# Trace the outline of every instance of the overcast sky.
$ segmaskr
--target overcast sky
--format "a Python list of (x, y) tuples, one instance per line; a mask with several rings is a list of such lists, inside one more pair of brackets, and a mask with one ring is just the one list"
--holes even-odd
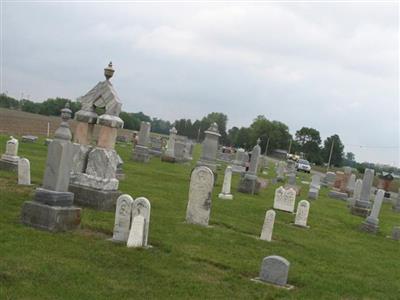
[(131, 112), (142, 111), (151, 116), (173, 121), (179, 118), (200, 118), (212, 111), (227, 113), (230, 126), (249, 126), (257, 114), (286, 123), (293, 134), (303, 126), (319, 129), (323, 139), (333, 134), (339, 134), (348, 151), (355, 152), (357, 161), (371, 161), (399, 165), (399, 36), (399, 9), (396, 3), (286, 3), (220, 4), (138, 3), (21, 3), (5, 2), (2, 6), (2, 46), (3, 54), (1, 91), (18, 98), (29, 95), (31, 100), (38, 101), (57, 96), (77, 99), (103, 78), (103, 69), (111, 59), (116, 71), (112, 81), (123, 103), (123, 110)]

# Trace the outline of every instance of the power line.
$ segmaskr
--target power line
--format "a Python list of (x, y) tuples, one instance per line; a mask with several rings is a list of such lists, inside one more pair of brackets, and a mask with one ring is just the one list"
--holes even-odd
[(345, 147), (351, 146), (350, 147), (368, 148), (372, 148), (389, 149), (400, 149), (400, 147), (398, 146), (369, 146), (359, 145), (349, 144), (345, 144)]

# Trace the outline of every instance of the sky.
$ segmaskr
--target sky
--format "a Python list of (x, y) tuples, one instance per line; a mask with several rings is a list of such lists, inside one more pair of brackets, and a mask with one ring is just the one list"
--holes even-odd
[(269, 119), (284, 122), (292, 134), (302, 127), (312, 127), (320, 131), (322, 139), (337, 133), (345, 146), (345, 152), (354, 152), (358, 161), (367, 161), (400, 166), (399, 47), (399, 2), (330, 3), (326, 2), (216, 2), (154, 2), (150, 3), (121, 1), (112, 3), (106, 2), (3, 1), (1, 5), (1, 92), (17, 98), (23, 97), (35, 101), (58, 97), (74, 99), (84, 94), (98, 82), (104, 80), (103, 69), (111, 60), (116, 70), (112, 81), (123, 103), (122, 110), (130, 112), (143, 112), (148, 115), (172, 121), (183, 118), (199, 119), (211, 112), (222, 112), (228, 115), (228, 126), (249, 126), (256, 116), (264, 115)]

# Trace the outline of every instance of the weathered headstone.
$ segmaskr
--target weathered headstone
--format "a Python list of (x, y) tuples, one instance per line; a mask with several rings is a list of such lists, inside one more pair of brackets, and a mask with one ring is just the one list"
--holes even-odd
[(232, 168), (231, 166), (227, 166), (227, 167), (225, 170), (223, 185), (222, 190), (218, 197), (221, 199), (225, 199), (229, 200), (233, 199), (233, 197), (231, 193), (231, 186), (232, 172)]
[(210, 216), (211, 208), (211, 199), (214, 181), (214, 176), (212, 171), (208, 168), (204, 166), (199, 166), (192, 171), (189, 192), (189, 198), (187, 207), (186, 218), (186, 222), (199, 225), (208, 226)]
[(311, 187), (313, 187), (319, 190), (320, 188), (320, 176), (316, 174), (312, 175), (312, 180), (310, 186)]
[(394, 240), (400, 240), (400, 226), (395, 226), (392, 231), (391, 238)]
[(128, 239), (127, 246), (130, 247), (147, 247), (148, 243), (148, 236), (150, 220), (150, 215), (151, 207), (150, 203), (147, 199), (143, 197), (139, 197), (133, 202), (132, 209), (132, 223), (131, 228)]
[(241, 148), (238, 148), (236, 152), (235, 158), (233, 162), (232, 169), (232, 171), (236, 173), (240, 173), (245, 172), (244, 160), (245, 156), (245, 150)]
[(288, 181), (287, 180), (288, 184), (293, 186), (296, 185), (296, 175), (294, 173), (290, 173), (287, 175)]
[(287, 283), (288, 276), (290, 264), (289, 261), (282, 257), (273, 255), (275, 256), (269, 256), (264, 258), (262, 262), (260, 274), (260, 280), (273, 284), (281, 286), (285, 286)]
[(18, 162), (20, 158), (18, 155), (18, 149), (19, 143), (17, 139), (16, 139), (12, 136), (10, 136), (10, 141), (9, 139), (6, 143), (6, 149), (5, 153), (1, 156), (0, 163), (0, 169), (17, 172), (18, 168)]
[(331, 172), (327, 172), (321, 183), (321, 185), (325, 186), (330, 187), (334, 184), (336, 175), (334, 174), (336, 173)]
[(261, 149), (259, 145), (260, 141), (260, 139), (258, 139), (256, 144), (253, 149), (252, 152), (249, 169), (241, 178), (238, 187), (238, 191), (244, 193), (254, 194), (258, 194), (260, 188), (260, 184), (258, 180), (257, 174), (260, 154), (261, 154)]
[(316, 188), (312, 186), (310, 186), (308, 194), (308, 198), (313, 200), (317, 200), (319, 196), (319, 189)]
[(355, 174), (351, 174), (347, 184), (346, 190), (349, 195), (352, 195), (354, 191), (356, 179), (356, 175)]
[(167, 148), (164, 154), (163, 156), (162, 154), (161, 160), (167, 162), (174, 162), (176, 161), (175, 154), (175, 146), (177, 131), (174, 126), (169, 132), (169, 138), (167, 144)]
[(294, 224), (301, 227), (308, 227), (307, 223), (310, 205), (310, 203), (309, 202), (305, 200), (301, 200), (298, 204), (297, 209), (295, 220), (295, 222)]
[(218, 147), (219, 142), (219, 138), (221, 135), (218, 130), (218, 126), (217, 123), (213, 123), (208, 130), (204, 132), (205, 134), (205, 138), (202, 144), (202, 149), (201, 156), (198, 162), (197, 161), (197, 166), (203, 166), (207, 167), (216, 174), (217, 167), (216, 163)]
[(162, 155), (163, 149), (163, 142), (161, 137), (159, 136), (150, 136), (150, 147), (149, 151), (150, 155), (159, 157)]
[(370, 201), (371, 188), (373, 183), (374, 175), (374, 170), (372, 169), (368, 169), (368, 168), (364, 170), (364, 175), (362, 183), (362, 187), (360, 195), (360, 198), (356, 200), (354, 204), (351, 208), (351, 213), (354, 215), (362, 216), (363, 217), (367, 217), (370, 211), (371, 202)]
[(23, 224), (30, 226), (51, 231), (62, 231), (74, 229), (80, 226), (81, 217), (80, 219), (81, 209), (73, 206), (74, 194), (68, 191), (69, 180), (72, 156), (71, 132), (68, 124), (72, 111), (67, 107), (61, 110), (61, 115), (62, 121), (59, 128), (55, 132), (54, 140), (48, 145), (48, 154), (42, 188), (36, 188), (33, 201), (26, 201), (22, 207), (21, 218)]
[(400, 212), (400, 187), (397, 194), (397, 198), (392, 200), (393, 202), (392, 208), (394, 212)]
[(361, 179), (357, 179), (355, 183), (354, 188), (353, 194), (351, 198), (349, 198), (348, 206), (350, 207), (354, 206), (355, 202), (360, 199), (361, 192), (362, 186), (362, 181)]
[(127, 242), (129, 234), (130, 228), (132, 210), (133, 200), (131, 196), (127, 194), (124, 194), (117, 198), (115, 217), (115, 220), (112, 240), (120, 242)]
[(149, 146), (151, 125), (150, 122), (146, 122), (142, 121), (140, 127), (138, 142), (133, 151), (133, 160), (137, 161), (138, 162), (148, 162), (150, 158), (149, 153)]
[(373, 206), (370, 214), (366, 219), (361, 226), (361, 229), (368, 232), (375, 233), (378, 231), (379, 227), (379, 215), (385, 192), (384, 190), (379, 189), (377, 192)]
[(296, 192), (295, 190), (290, 188), (286, 190), (282, 187), (279, 187), (275, 192), (274, 203), (273, 208), (276, 209), (293, 213), (295, 204)]
[(30, 185), (31, 183), (30, 164), (29, 160), (25, 158), (21, 158), (18, 163), (18, 184), (21, 185)]
[(286, 172), (288, 174), (296, 174), (296, 165), (295, 161), (289, 159), (288, 161), (287, 159)]
[(277, 166), (276, 169), (276, 177), (278, 182), (282, 182), (284, 180), (284, 176), (286, 163), (284, 161), (280, 161)]
[(261, 240), (270, 241), (272, 240), (272, 236), (275, 218), (276, 214), (274, 210), (273, 211), (272, 209), (267, 211), (265, 217), (260, 238)]

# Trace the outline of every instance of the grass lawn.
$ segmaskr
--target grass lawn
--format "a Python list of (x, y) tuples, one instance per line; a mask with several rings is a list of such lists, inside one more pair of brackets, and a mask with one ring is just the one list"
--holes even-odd
[[(125, 246), (107, 241), (112, 235), (115, 212), (99, 212), (83, 208), (81, 229), (73, 232), (56, 234), (37, 230), (20, 224), (19, 217), (23, 202), (30, 199), (35, 186), (41, 185), (47, 151), (42, 139), (36, 144), (20, 143), (19, 155), (27, 158), (31, 161), (32, 187), (16, 186), (17, 176), (13, 173), (0, 171), (0, 299), (186, 299), (190, 298), (207, 299), (400, 299), (400, 243), (386, 238), (394, 225), (400, 225), (400, 214), (393, 213), (389, 204), (383, 205), (380, 217), (380, 232), (375, 236), (357, 230), (364, 219), (349, 214), (345, 202), (327, 198), (328, 189), (322, 189), (318, 200), (311, 202), (309, 221), (310, 229), (300, 229), (289, 224), (294, 221), (294, 215), (277, 211), (272, 243), (258, 240), (266, 210), (272, 207), (274, 190), (279, 185), (271, 185), (256, 196), (236, 193), (239, 176), (234, 174), (232, 185), (234, 201), (220, 200), (217, 196), (221, 189), (223, 178), (223, 169), (219, 171), (218, 182), (213, 194), (210, 228), (184, 224), (191, 167), (195, 164), (187, 165), (163, 163), (155, 157), (149, 164), (140, 164), (130, 160), (131, 150), (130, 145), (118, 145), (117, 150), (125, 162), (124, 167), (126, 179), (120, 182), (120, 190), (134, 197), (144, 196), (150, 200), (152, 206), (149, 237), (150, 249), (129, 249)], [(270, 255), (281, 255), (290, 261), (289, 282), (296, 288), (289, 291), (253, 282), (251, 278), (257, 277), (262, 259)], [(7, 136), (0, 136), (0, 153), (4, 153)], [(302, 185), (302, 191), (296, 202), (307, 197), (307, 185)], [(303, 180), (309, 180), (309, 175), (299, 173), (298, 184)], [(194, 158), (198, 158), (200, 149), (196, 146)]]

